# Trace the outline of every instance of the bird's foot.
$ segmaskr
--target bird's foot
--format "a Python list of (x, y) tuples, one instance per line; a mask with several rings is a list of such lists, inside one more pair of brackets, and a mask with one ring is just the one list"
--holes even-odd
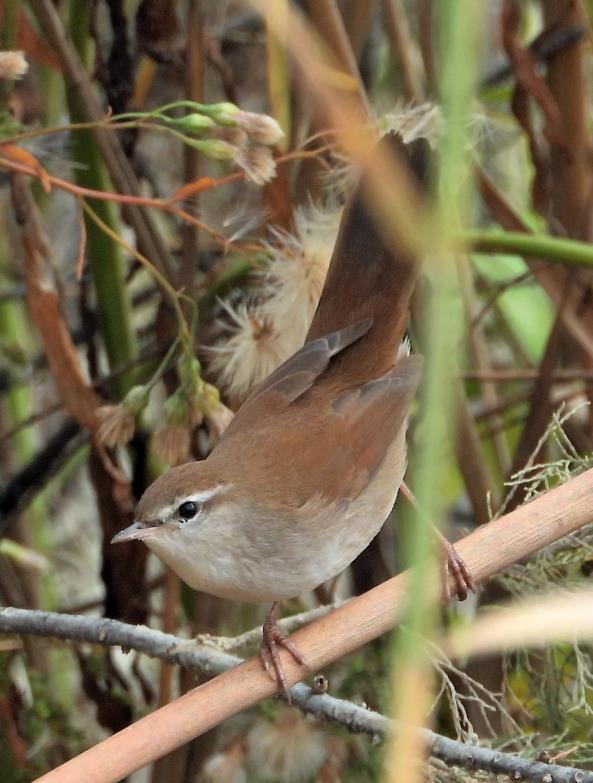
[[(441, 536), (441, 545), (444, 553), (442, 575), (444, 597), (447, 601), (456, 596), (461, 601), (465, 600), (468, 595), (468, 590), (475, 593), (475, 584), (472, 575), (463, 559), (457, 552), (453, 544)], [(454, 588), (452, 591), (449, 585), (449, 577), (453, 576)]]
[[(443, 535), (438, 528), (422, 510), (413, 494), (405, 482), (402, 482), (400, 489), (403, 495), (419, 515), (423, 517), (433, 529), (442, 548), (444, 556), (441, 569), (442, 589), (444, 601), (448, 601), (456, 595), (461, 602), (467, 598), (468, 590), (475, 593), (475, 584), (472, 576), (465, 562), (457, 552), (454, 546)], [(452, 591), (449, 585), (449, 580), (452, 575), (454, 583), (454, 590)]]
[(272, 679), (276, 681), (281, 688), (285, 697), (290, 705), (291, 699), (287, 681), (279, 654), (279, 648), (282, 647), (288, 651), (296, 662), (309, 668), (305, 659), (296, 646), (278, 627), (275, 615), (275, 604), (264, 622), (262, 633), (263, 638), (260, 650), (260, 657), (265, 670)]

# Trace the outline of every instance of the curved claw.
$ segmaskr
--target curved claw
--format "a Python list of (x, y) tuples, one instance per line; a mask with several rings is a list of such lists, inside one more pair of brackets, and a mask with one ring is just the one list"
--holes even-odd
[(309, 668), (306, 660), (292, 641), (278, 627), (275, 617), (275, 604), (264, 622), (262, 633), (262, 644), (260, 650), (260, 657), (263, 667), (269, 676), (276, 681), (282, 690), (287, 702), (291, 704), (291, 699), (287, 681), (279, 654), (278, 648), (282, 647), (288, 651), (296, 662)]
[[(472, 576), (465, 562), (457, 552), (453, 544), (443, 538), (442, 543), (445, 555), (443, 574), (443, 589), (446, 600), (450, 600), (455, 594), (461, 602), (468, 597), (468, 590), (475, 593), (475, 584)], [(452, 576), (455, 584), (455, 590), (452, 595), (449, 585), (449, 576)]]

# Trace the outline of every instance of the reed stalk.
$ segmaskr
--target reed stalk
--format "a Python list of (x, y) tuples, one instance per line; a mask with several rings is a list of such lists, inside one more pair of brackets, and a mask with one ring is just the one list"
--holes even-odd
[(426, 314), (425, 350), (426, 362), (423, 381), (422, 413), (418, 428), (419, 436), (412, 474), (413, 488), (423, 514), (409, 513), (406, 528), (406, 561), (412, 566), (402, 631), (396, 633), (392, 666), (393, 716), (401, 722), (386, 750), (386, 780), (390, 783), (408, 783), (424, 779), (424, 751), (414, 728), (425, 722), (433, 695), (432, 669), (425, 641), (435, 633), (438, 583), (434, 553), (434, 535), (427, 523), (428, 518), (442, 527), (445, 514), (446, 495), (444, 490), (449, 459), (448, 449), (455, 436), (453, 425), (454, 385), (451, 381), (463, 332), (455, 259), (459, 249), (455, 234), (465, 222), (469, 200), (470, 179), (463, 173), (467, 171), (467, 117), (473, 93), (476, 70), (476, 30), (480, 30), (480, 21), (475, 9), (472, 13), (461, 0), (455, 0), (441, 7), (438, 20), (440, 37), (441, 85), (444, 130), (440, 145), (437, 202), (432, 234), (428, 237), (426, 267), (432, 283), (432, 292)]
[[(113, 369), (134, 359), (137, 353), (136, 341), (132, 326), (131, 307), (125, 280), (125, 260), (120, 246), (104, 233), (89, 217), (85, 214), (86, 251), (95, 286), (99, 323), (110, 368)], [(75, 171), (77, 183), (82, 186), (104, 191), (113, 190), (94, 139), (85, 131), (72, 131), (74, 158), (79, 165)], [(88, 69), (92, 52), (89, 31), (91, 5), (72, 0), (69, 6), (68, 29), (75, 47), (83, 63)], [(116, 206), (111, 201), (92, 201), (93, 209), (115, 234), (121, 235), (121, 226)], [(81, 122), (86, 118), (78, 103), (75, 90), (70, 85), (67, 89), (67, 101), (72, 122)], [(113, 393), (120, 399), (134, 384), (134, 371), (129, 371), (120, 376), (114, 383)]]

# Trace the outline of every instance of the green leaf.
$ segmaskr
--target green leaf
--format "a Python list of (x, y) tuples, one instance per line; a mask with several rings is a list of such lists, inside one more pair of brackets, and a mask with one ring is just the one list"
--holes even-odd
[[(501, 293), (496, 300), (496, 307), (506, 322), (522, 349), (532, 362), (537, 363), (542, 357), (554, 319), (554, 308), (548, 297), (540, 286), (530, 278), (526, 281), (520, 282)], [(471, 259), (474, 267), (483, 278), (496, 287), (504, 285), (528, 271), (526, 263), (520, 257), (505, 255), (491, 255), (487, 256), (474, 254)]]

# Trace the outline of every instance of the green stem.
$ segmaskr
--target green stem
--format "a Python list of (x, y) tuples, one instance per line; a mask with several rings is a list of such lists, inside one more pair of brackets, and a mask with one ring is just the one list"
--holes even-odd
[(121, 122), (114, 122), (105, 120), (72, 123), (49, 127), (46, 126), (13, 134), (3, 139), (3, 143), (12, 144), (39, 137), (43, 137), (63, 133), (71, 133), (80, 130), (91, 130), (95, 128), (102, 127), (112, 129), (120, 129), (135, 128), (139, 126), (137, 121)]
[(144, 256), (114, 232), (81, 197), (80, 202), (86, 215), (106, 236), (111, 238), (118, 246), (124, 248), (128, 253), (136, 258), (151, 274), (156, 280), (170, 300), (179, 325), (179, 337), (184, 347), (192, 348), (192, 342), (191, 333), (181, 307), (178, 294), (163, 274)]
[(154, 387), (160, 380), (167, 369), (180, 343), (180, 339), (178, 336), (172, 344), (150, 379), (145, 385), (147, 393), (150, 393)]
[[(204, 114), (206, 116), (210, 116), (218, 114), (220, 111), (220, 104), (205, 104), (185, 99), (166, 104), (158, 107), (155, 111), (159, 113), (163, 113), (174, 109), (181, 108), (189, 109), (195, 112)], [(229, 107), (233, 104), (224, 104)]]
[[(0, 336), (8, 345), (13, 344), (19, 347), (25, 354), (29, 354), (34, 346), (24, 303), (20, 301), (11, 299), (0, 302)], [(5, 414), (13, 426), (29, 418), (35, 409), (32, 389), (26, 385), (11, 385), (6, 398), (7, 407)], [(5, 1), (0, 37), (0, 45), (3, 50), (14, 50), (16, 34), (16, 15), (18, 4), (13, 0)], [(31, 531), (32, 544), (39, 548), (45, 548), (47, 544), (43, 523), (45, 509), (43, 500), (39, 499), (29, 511), (28, 525), (22, 528)], [(23, 465), (30, 461), (36, 450), (35, 438), (31, 431), (23, 430), (16, 434), (12, 444), (17, 465)], [(4, 278), (10, 278), (13, 273), (9, 260), (11, 256), (7, 245), (3, 239), (0, 245), (0, 272)], [(1, 101), (7, 100), (11, 92), (13, 82), (0, 81)]]
[[(18, 4), (17, 0), (5, 0), (3, 6), (2, 23), (0, 27), (0, 49), (5, 50), (10, 50), (14, 49), (16, 34), (16, 25)], [(14, 80), (0, 80), (0, 111), (3, 113), (8, 111), (7, 103), (13, 88)]]
[(18, 0), (5, 0), (3, 6), (2, 25), (0, 29), (0, 47), (4, 50), (13, 50), (16, 38), (16, 28), (17, 10), (19, 5)]
[[(92, 220), (85, 215), (87, 242), (86, 250), (96, 290), (98, 318), (111, 370), (133, 359), (138, 351), (132, 326), (131, 309), (125, 279), (125, 260), (120, 246), (115, 242)], [(72, 136), (74, 158), (82, 165), (76, 168), (76, 180), (79, 185), (97, 190), (106, 191), (112, 189), (99, 152), (89, 134), (74, 132)], [(91, 53), (89, 31), (91, 4), (71, 0), (69, 11), (69, 30), (74, 44), (82, 60), (88, 67)], [(121, 235), (121, 227), (115, 204), (107, 201), (94, 201), (93, 208), (103, 223), (108, 226), (115, 235)], [(84, 116), (78, 105), (74, 90), (68, 88), (67, 97), (71, 119), (75, 123), (82, 122)], [(133, 371), (122, 375), (115, 384), (115, 393), (120, 399), (134, 385)]]
[(412, 471), (412, 486), (422, 513), (412, 513), (405, 531), (406, 559), (413, 566), (406, 597), (407, 605), (402, 624), (407, 630), (396, 634), (393, 663), (394, 715), (400, 721), (388, 748), (386, 781), (404, 783), (419, 779), (418, 765), (425, 753), (406, 727), (426, 720), (426, 710), (430, 707), (432, 673), (425, 640), (432, 637), (438, 617), (436, 611), (437, 588), (434, 534), (427, 525), (427, 518), (438, 524), (444, 519), (446, 475), (450, 465), (453, 436), (453, 384), (450, 379), (455, 371), (457, 349), (463, 331), (454, 259), (455, 237), (459, 233), (470, 204), (467, 181), (463, 174), (467, 167), (467, 150), (471, 148), (466, 137), (476, 74), (476, 38), (481, 28), (477, 3), (467, 3), (463, 0), (451, 0), (438, 6), (439, 18), (443, 135), (440, 143), (439, 194), (435, 222), (427, 239), (428, 257), (426, 263), (432, 284), (432, 292), (425, 320), (425, 350), (426, 362), (422, 385), (422, 418), (417, 430), (419, 437)]
[[(269, 5), (267, 12), (267, 34), (266, 38), (267, 54), (268, 93), (273, 115), (285, 132), (285, 137), (280, 141), (279, 145), (283, 152), (287, 152), (291, 131), (292, 93), (290, 85), (291, 81), (289, 58), (286, 43), (286, 37), (288, 30), (289, 0), (276, 0), (276, 2)], [(276, 25), (271, 24), (270, 16), (275, 18)], [(284, 31), (284, 36), (278, 34), (275, 30), (280, 30)]]
[[(30, 351), (33, 338), (24, 303), (16, 300), (8, 300), (0, 303), (0, 336), (8, 343), (13, 343), (26, 352)], [(36, 548), (47, 549), (47, 538), (45, 524), (47, 513), (46, 499), (42, 496), (37, 499), (17, 523), (16, 534), (25, 545), (31, 541)], [(28, 386), (11, 386), (6, 401), (6, 409), (2, 412), (13, 425), (30, 417), (35, 406), (32, 389)], [(23, 582), (24, 593), (33, 604), (50, 609), (55, 607), (53, 575), (49, 574), (42, 578), (30, 575)], [(14, 50), (16, 41), (18, 0), (6, 0), (3, 4), (3, 16), (0, 31), (0, 48), (4, 50)], [(20, 431), (15, 437), (12, 456), (19, 466), (29, 462), (36, 449), (36, 443), (33, 433), (29, 431)], [(13, 125), (8, 109), (8, 103), (13, 87), (13, 80), (0, 80), (0, 121), (4, 127), (9, 128)], [(9, 277), (12, 273), (10, 261), (12, 256), (3, 235), (0, 239), (0, 272)], [(59, 667), (51, 666), (45, 651), (40, 651), (35, 662), (54, 679), (54, 685), (58, 685), (57, 678)], [(5, 539), (3, 546), (15, 551), (15, 543)], [(63, 681), (59, 690), (67, 690)]]
[(506, 232), (471, 230), (462, 232), (459, 238), (472, 252), (489, 253), (504, 253), (543, 259), (569, 265), (582, 265), (589, 266), (593, 265), (593, 245), (575, 240), (564, 239), (544, 235), (515, 232)]

